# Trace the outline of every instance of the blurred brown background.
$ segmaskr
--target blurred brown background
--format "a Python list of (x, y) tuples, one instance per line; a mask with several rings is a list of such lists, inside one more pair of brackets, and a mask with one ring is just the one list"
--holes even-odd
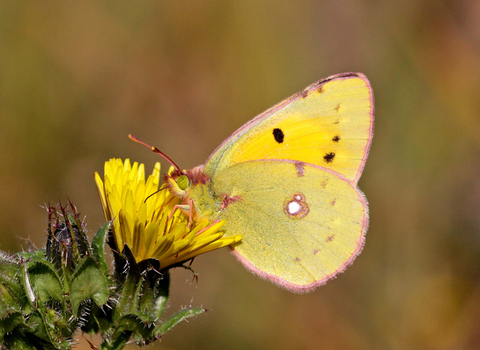
[[(159, 147), (185, 169), (203, 163), (217, 145), (243, 123), (270, 106), (323, 77), (347, 71), (361, 71), (370, 78), (376, 98), (376, 127), (371, 153), (360, 184), (370, 203), (371, 221), (365, 248), (355, 263), (337, 279), (307, 295), (294, 295), (248, 273), (226, 250), (199, 257), (193, 266), (200, 275), (199, 284), (191, 283), (191, 274), (174, 270), (170, 314), (183, 305), (204, 306), (212, 311), (178, 327), (150, 349), (474, 349), (480, 346), (480, 4), (474, 0), (444, 1), (423, 0), (387, 1), (330, 0), (262, 1), (198, 0), (182, 1), (70, 1), (0, 1), (0, 249), (16, 252), (26, 243), (20, 238), (30, 236), (39, 247), (44, 243), (45, 212), (40, 205), (70, 198), (86, 218), (92, 235), (104, 221), (93, 180), (94, 171), (103, 171), (103, 161), (115, 156), (144, 162), (149, 170), (160, 157), (126, 139), (129, 132)], [(88, 349), (83, 339), (79, 348)]]

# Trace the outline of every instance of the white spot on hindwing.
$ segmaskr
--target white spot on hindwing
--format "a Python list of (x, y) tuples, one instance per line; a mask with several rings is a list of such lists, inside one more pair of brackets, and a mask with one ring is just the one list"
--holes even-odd
[(298, 214), (301, 210), (302, 209), (301, 205), (297, 202), (296, 201), (292, 201), (287, 204), (287, 211), (290, 215), (294, 215)]
[(309, 208), (305, 196), (301, 193), (295, 193), (290, 197), (285, 200), (284, 205), (284, 212), (290, 217), (299, 219), (305, 217), (309, 212)]

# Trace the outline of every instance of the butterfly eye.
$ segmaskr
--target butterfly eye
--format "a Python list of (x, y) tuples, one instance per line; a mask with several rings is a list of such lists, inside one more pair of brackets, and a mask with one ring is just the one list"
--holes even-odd
[(185, 190), (188, 187), (189, 183), (188, 177), (185, 175), (180, 175), (177, 179), (176, 181), (178, 186), (181, 190)]

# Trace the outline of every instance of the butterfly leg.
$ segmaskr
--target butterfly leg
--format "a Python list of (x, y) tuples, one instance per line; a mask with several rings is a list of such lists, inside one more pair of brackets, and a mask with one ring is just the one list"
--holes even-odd
[(177, 209), (179, 209), (184, 212), (190, 212), (191, 210), (191, 206), (189, 205), (182, 205), (178, 204), (174, 206), (170, 214), (169, 215), (168, 219), (170, 220)]
[(194, 209), (193, 207), (194, 203), (192, 198), (190, 198), (189, 203), (189, 221), (187, 227), (188, 228), (190, 228), (191, 225), (193, 220), (192, 219), (192, 214)]
[(187, 228), (191, 228), (190, 227), (193, 221), (193, 217), (194, 203), (193, 199), (190, 198), (189, 203), (188, 205), (180, 205), (178, 204), (174, 206), (170, 214), (169, 215), (168, 219), (172, 219), (171, 218), (176, 210), (179, 209), (183, 211), (184, 213), (188, 212), (189, 218)]

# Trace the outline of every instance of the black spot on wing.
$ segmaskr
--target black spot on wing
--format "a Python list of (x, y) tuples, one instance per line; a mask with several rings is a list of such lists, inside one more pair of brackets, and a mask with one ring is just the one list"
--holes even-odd
[(278, 128), (275, 128), (273, 131), (273, 135), (276, 142), (279, 143), (283, 143), (285, 135), (284, 134), (282, 130)]
[(326, 163), (332, 163), (335, 157), (335, 153), (334, 152), (330, 152), (330, 153), (325, 154), (325, 156), (323, 157)]
[(340, 139), (340, 137), (338, 135), (332, 138), (333, 143), (334, 142), (338, 143)]

